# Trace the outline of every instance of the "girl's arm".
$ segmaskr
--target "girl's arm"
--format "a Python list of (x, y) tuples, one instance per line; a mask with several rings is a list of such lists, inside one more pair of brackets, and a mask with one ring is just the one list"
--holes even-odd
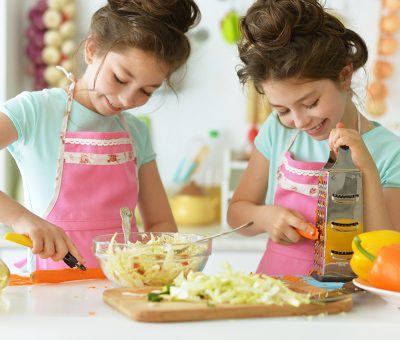
[(0, 150), (5, 148), (10, 144), (17, 140), (18, 136), (17, 131), (13, 123), (12, 122), (4, 113), (0, 112)]
[(243, 230), (242, 234), (249, 236), (259, 234), (267, 231), (271, 239), (275, 242), (283, 244), (290, 244), (300, 241), (300, 236), (292, 227), (304, 230), (308, 227), (304, 217), (296, 211), (273, 205), (266, 205), (265, 202), (268, 186), (269, 168), (269, 160), (264, 157), (254, 146), (253, 148), (249, 163), (233, 196), (228, 209), (228, 223), (233, 227), (246, 223), (250, 221), (254, 221), (254, 225)]
[(32, 252), (38, 255), (43, 259), (51, 257), (55, 261), (62, 260), (69, 251), (80, 263), (85, 263), (85, 261), (74, 244), (65, 233), (63, 229), (58, 227), (39, 217), (28, 210), (20, 204), (9, 197), (0, 191), (0, 222), (10, 226), (16, 232), (28, 236), (33, 242)]
[[(372, 162), (370, 171), (362, 171), (363, 181), (363, 221), (364, 231), (369, 231), (383, 229), (393, 229), (393, 222), (390, 217), (388, 201), (386, 201), (383, 189), (380, 180), (379, 173), (371, 156)], [(398, 194), (397, 199), (400, 199), (400, 189)], [(394, 206), (391, 207), (394, 214)]]
[(139, 209), (142, 221), (145, 231), (158, 232), (176, 232), (177, 228), (169, 203), (166, 193), (163, 186), (155, 160), (154, 160), (142, 166), (139, 171)]
[(386, 203), (386, 206), (388, 210), (390, 220), (391, 220), (393, 227), (394, 230), (400, 231), (400, 211), (399, 207), (400, 197), (400, 188), (384, 188), (383, 191), (383, 196)]
[(246, 171), (245, 170), (229, 204), (227, 215), (227, 219), (230, 226), (235, 227), (251, 221), (255, 222), (252, 227), (243, 229), (240, 233), (250, 236), (259, 234), (265, 232), (265, 222), (263, 217), (265, 208), (264, 207), (266, 195), (268, 187), (269, 161), (254, 147), (253, 147)]
[[(68, 252), (75, 256), (79, 262), (84, 263), (84, 260), (75, 246), (62, 229), (44, 220), (32, 213), (20, 204), (0, 191), (0, 222), (11, 227), (15, 232), (23, 234), (29, 237), (32, 241), (33, 245), (32, 252), (43, 258), (51, 257), (55, 261), (63, 259)], [(17, 140), (18, 136), (17, 132), (13, 123), (5, 114), (0, 112), (0, 150)]]

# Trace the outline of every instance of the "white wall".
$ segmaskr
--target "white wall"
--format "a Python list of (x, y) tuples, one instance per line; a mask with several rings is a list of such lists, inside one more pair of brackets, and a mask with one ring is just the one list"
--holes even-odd
[[(6, 47), (6, 32), (5, 28), (6, 6), (6, 2), (0, 2), (0, 51), (5, 51)], [(4, 164), (5, 160), (5, 151), (0, 149), (0, 191), (5, 191), (5, 168)], [(0, 77), (0, 102), (4, 102), (6, 96), (5, 92), (6, 84), (6, 77)], [(6, 58), (2, 52), (0, 55), (0, 75), (5, 74), (6, 64)]]
[[(163, 180), (166, 184), (170, 183), (179, 161), (185, 152), (186, 146), (194, 134), (203, 136), (211, 129), (217, 129), (222, 131), (225, 145), (238, 149), (244, 147), (248, 125), (245, 118), (245, 99), (235, 72), (235, 66), (239, 63), (236, 47), (226, 44), (223, 40), (219, 30), (220, 21), (228, 10), (234, 6), (241, 14), (251, 4), (253, 0), (197, 0), (204, 16), (197, 30), (204, 28), (209, 31), (209, 38), (205, 43), (200, 43), (193, 40), (193, 53), (189, 62), (187, 75), (177, 98), (173, 95), (169, 94), (161, 100), (159, 96), (155, 96), (155, 101), (136, 111), (139, 112), (152, 113), (154, 145), (158, 155), (158, 163)], [(368, 67), (373, 63), (376, 54), (375, 50), (378, 32), (379, 0), (326, 0), (327, 5), (340, 11), (349, 25), (362, 35), (370, 49), (370, 60)], [(379, 121), (392, 128), (396, 127), (400, 133), (400, 116), (397, 112), (400, 99), (396, 94), (394, 89), (399, 85), (400, 80), (399, 71), (388, 83), (392, 92), (388, 102), (390, 111)], [(106, 1), (100, 0), (77, 0), (79, 8), (79, 19), (78, 23), (79, 39), (83, 39), (88, 29), (91, 13)], [(35, 0), (24, 0), (22, 10), (13, 16), (14, 28), (20, 29), (20, 22), (26, 23), (26, 12)], [(23, 52), (24, 46), (19, 46), (20, 54), (14, 66), (23, 71)], [(392, 60), (395, 65), (400, 65), (398, 53)]]
[[(7, 99), (14, 96), (21, 91), (21, 82), (24, 74), (21, 72), (22, 58), (21, 47), (15, 43), (21, 35), (22, 28), (20, 24), (21, 9), (22, 2), (2, 0), (4, 1), (0, 1), (0, 102), (2, 103)], [(6, 151), (0, 149), (0, 190), (6, 190), (6, 174), (5, 167)]]

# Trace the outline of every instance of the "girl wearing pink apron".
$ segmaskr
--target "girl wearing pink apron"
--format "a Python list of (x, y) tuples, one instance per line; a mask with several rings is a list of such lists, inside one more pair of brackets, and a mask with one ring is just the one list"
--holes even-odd
[[(293, 144), (299, 132), (298, 131), (290, 141), (277, 171), (274, 205), (296, 210), (302, 213), (307, 222), (316, 225), (316, 215), (318, 188), (318, 181), (319, 171), (327, 162), (308, 162), (295, 160), (289, 150)], [(312, 269), (314, 258), (314, 241), (302, 237), (299, 242), (291, 245), (280, 245), (268, 239), (266, 252), (265, 251), (257, 269), (257, 273), (262, 273), (273, 276), (280, 275), (309, 275)], [(360, 114), (358, 111), (357, 120), (358, 131), (361, 135), (361, 121)]]
[[(279, 166), (277, 172), (277, 183), (275, 194), (274, 204), (301, 212), (308, 222), (315, 224), (315, 212), (317, 204), (318, 178), (318, 171), (326, 164), (321, 162), (307, 162), (295, 160), (289, 150), (293, 144), (297, 134), (295, 134), (283, 156), (283, 161)], [(314, 241), (302, 238), (299, 242), (295, 244), (287, 246), (278, 244), (268, 238), (267, 247), (257, 269), (257, 273), (263, 273), (269, 275), (308, 275), (312, 268), (314, 255)]]
[[(48, 207), (44, 217), (50, 222), (62, 228), (75, 244), (86, 261), (85, 266), (89, 268), (100, 267), (92, 251), (92, 241), (95, 236), (103, 234), (111, 234), (121, 231), (120, 207), (127, 207), (134, 210), (138, 200), (138, 179), (134, 143), (122, 114), (119, 118), (125, 131), (111, 132), (97, 132), (85, 131), (71, 132), (67, 131), (68, 123), (71, 112), (75, 84), (74, 80), (69, 88), (67, 107), (63, 120), (54, 195)], [(69, 268), (63, 261), (56, 262), (51, 259), (42, 259), (35, 255), (35, 269), (52, 269)], [(132, 230), (137, 231), (135, 219), (133, 220)]]

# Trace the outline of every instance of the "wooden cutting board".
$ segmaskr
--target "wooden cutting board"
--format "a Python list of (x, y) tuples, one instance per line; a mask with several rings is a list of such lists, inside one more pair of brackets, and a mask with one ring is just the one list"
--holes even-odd
[[(180, 322), (185, 321), (227, 319), (263, 317), (293, 316), (304, 315), (316, 315), (322, 313), (331, 314), (350, 311), (352, 307), (352, 297), (338, 301), (321, 304), (304, 304), (297, 307), (290, 306), (242, 305), (221, 304), (214, 307), (209, 307), (204, 303), (170, 302), (151, 302), (147, 301), (147, 293), (155, 288), (140, 288), (134, 289), (124, 288), (106, 289), (103, 294), (103, 298), (105, 302), (123, 314), (136, 321), (151, 322)], [(294, 282), (289, 284), (292, 289), (298, 292), (305, 293), (317, 293), (325, 290), (307, 284), (303, 282)]]

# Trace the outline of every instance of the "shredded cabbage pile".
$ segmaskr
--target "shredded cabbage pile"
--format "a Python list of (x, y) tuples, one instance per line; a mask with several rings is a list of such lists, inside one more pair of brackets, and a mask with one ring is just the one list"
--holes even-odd
[(201, 243), (191, 243), (187, 236), (176, 234), (164, 234), (160, 236), (155, 236), (151, 233), (150, 240), (148, 237), (142, 241), (130, 242), (126, 245), (120, 245), (115, 242), (116, 235), (112, 238), (106, 252), (102, 255), (96, 254), (101, 260), (102, 268), (108, 278), (119, 285), (125, 287), (143, 287), (144, 285), (155, 286), (162, 286), (171, 283), (181, 272), (182, 276), (190, 271), (195, 271), (202, 270), (208, 258), (207, 244)]
[(291, 305), (297, 307), (301, 304), (306, 304), (310, 303), (309, 294), (300, 294), (293, 291), (288, 288), (283, 281), (265, 275), (253, 274), (245, 274), (241, 272), (233, 271), (230, 265), (225, 264), (223, 273), (211, 276), (208, 276), (200, 272), (189, 272), (186, 278), (182, 274), (177, 277), (170, 286), (163, 287), (163, 290), (149, 293), (148, 298), (151, 301), (159, 301), (163, 300), (176, 301), (197, 302), (206, 301), (209, 306), (226, 303), (233, 304), (253, 304), (276, 305)]

